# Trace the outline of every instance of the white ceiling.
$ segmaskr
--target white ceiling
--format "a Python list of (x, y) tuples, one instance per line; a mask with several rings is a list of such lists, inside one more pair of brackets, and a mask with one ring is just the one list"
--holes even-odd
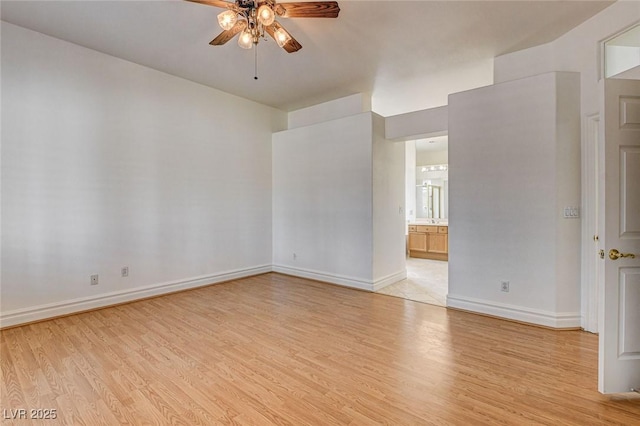
[(446, 94), (491, 83), (493, 57), (551, 41), (610, 5), (611, 1), (409, 1), (389, 0), (383, 1), (339, 0), (341, 11), (338, 19), (279, 19), (304, 48), (298, 52), (289, 55), (272, 41), (260, 42), (258, 53), (259, 80), (254, 80), (254, 52), (240, 49), (234, 40), (223, 46), (213, 47), (208, 44), (220, 31), (215, 18), (221, 9), (180, 0), (164, 1), (1, 1), (2, 20), (287, 111), (359, 92), (372, 93), (374, 111), (385, 116), (446, 104)]
[(416, 145), (416, 151), (420, 152), (443, 151), (448, 151), (448, 135), (443, 135), (445, 136), (440, 136), (427, 138), (423, 139), (419, 139), (415, 141)]

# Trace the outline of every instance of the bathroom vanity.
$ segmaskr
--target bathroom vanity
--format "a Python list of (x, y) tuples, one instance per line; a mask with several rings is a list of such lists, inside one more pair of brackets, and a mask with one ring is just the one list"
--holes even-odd
[(440, 224), (421, 224), (416, 223), (408, 225), (408, 248), (410, 257), (448, 261), (448, 226)]

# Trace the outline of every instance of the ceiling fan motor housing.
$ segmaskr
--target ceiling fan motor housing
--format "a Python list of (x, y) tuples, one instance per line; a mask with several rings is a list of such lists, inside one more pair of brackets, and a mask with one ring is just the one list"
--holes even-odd
[(236, 0), (236, 3), (238, 7), (243, 8), (255, 8), (256, 6), (254, 0)]

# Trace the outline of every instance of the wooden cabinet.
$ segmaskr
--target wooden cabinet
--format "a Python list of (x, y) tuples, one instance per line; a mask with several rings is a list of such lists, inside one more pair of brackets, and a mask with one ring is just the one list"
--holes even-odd
[(427, 234), (423, 233), (411, 232), (409, 234), (409, 244), (408, 242), (410, 252), (412, 251), (427, 252)]
[(417, 225), (411, 224), (409, 227), (408, 244), (409, 254), (412, 257), (440, 260), (448, 260), (448, 226), (426, 225)]

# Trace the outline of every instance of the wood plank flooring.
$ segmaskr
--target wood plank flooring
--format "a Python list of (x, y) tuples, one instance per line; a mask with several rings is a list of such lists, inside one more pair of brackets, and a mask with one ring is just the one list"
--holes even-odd
[[(363, 292), (277, 274), (264, 275), (1, 331), (1, 411), (3, 424), (115, 425), (120, 424), (233, 425), (430, 425), (535, 424), (552, 425), (640, 425), (640, 395), (601, 396), (597, 391), (597, 336), (579, 331), (552, 331), (377, 294)], [(11, 420), (17, 410), (56, 409), (56, 420)]]

